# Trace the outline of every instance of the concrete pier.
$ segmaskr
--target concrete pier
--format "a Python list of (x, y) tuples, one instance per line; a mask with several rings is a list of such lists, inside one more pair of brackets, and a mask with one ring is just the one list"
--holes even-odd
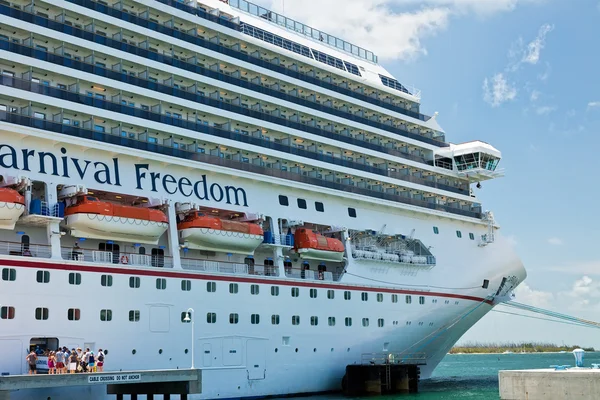
[(42, 374), (34, 375), (12, 375), (0, 377), (0, 400), (10, 400), (10, 391), (46, 388), (81, 386), (106, 386), (108, 394), (114, 394), (121, 400), (125, 394), (134, 397), (138, 395), (164, 395), (166, 399), (172, 394), (177, 394), (185, 398), (189, 394), (201, 393), (202, 374), (200, 369), (177, 369), (175, 370), (155, 370), (121, 371), (94, 373), (86, 373), (46, 375)]
[(571, 368), (566, 370), (544, 369), (499, 371), (499, 390), (501, 400), (567, 400), (572, 399), (585, 400), (600, 399), (600, 369), (578, 368)]

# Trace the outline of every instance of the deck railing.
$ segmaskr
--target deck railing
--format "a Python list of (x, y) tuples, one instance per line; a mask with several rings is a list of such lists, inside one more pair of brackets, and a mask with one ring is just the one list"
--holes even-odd
[(363, 353), (361, 357), (361, 363), (364, 364), (378, 365), (389, 364), (407, 364), (426, 365), (426, 353), (421, 352), (413, 353), (404, 353), (382, 352), (376, 353)]
[(29, 257), (44, 258), (51, 258), (51, 246), (47, 245), (32, 244), (28, 244), (15, 242), (0, 242), (0, 255), (8, 255)]

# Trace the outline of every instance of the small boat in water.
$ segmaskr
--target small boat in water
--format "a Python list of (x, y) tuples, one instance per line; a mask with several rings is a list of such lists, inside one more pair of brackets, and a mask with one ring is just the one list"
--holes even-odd
[(302, 259), (311, 259), (336, 262), (341, 262), (343, 259), (345, 249), (343, 244), (340, 240), (326, 237), (310, 229), (300, 228), (295, 231), (294, 250)]
[(168, 227), (167, 217), (162, 211), (153, 209), (122, 205), (99, 200), (96, 196), (79, 196), (75, 203), (65, 208), (65, 219), (63, 225), (70, 230), (73, 237), (118, 240), (156, 244)]
[(195, 211), (188, 214), (182, 222), (178, 223), (178, 227), (180, 240), (187, 248), (204, 250), (243, 254), (253, 254), (255, 250), (263, 241), (263, 230), (257, 223), (223, 219), (217, 216), (208, 215), (200, 211)]
[(0, 188), (0, 229), (14, 229), (16, 222), (25, 210), (25, 198), (16, 190), (8, 188)]

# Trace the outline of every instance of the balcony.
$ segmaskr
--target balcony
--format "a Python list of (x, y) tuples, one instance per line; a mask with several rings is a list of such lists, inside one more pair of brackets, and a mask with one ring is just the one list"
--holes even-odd
[[(235, 49), (223, 46), (198, 37), (148, 20), (96, 2), (91, 0), (66, 0), (70, 2), (126, 21), (176, 38), (261, 67), (316, 85), (359, 100), (405, 115), (424, 121), (429, 121), (430, 117), (370, 96), (303, 73), (271, 62), (263, 59), (251, 56)], [(162, 3), (209, 20), (222, 24), (227, 22), (204, 12), (200, 9), (183, 4), (175, 0), (157, 0)], [(434, 140), (421, 137), (416, 140), (431, 140), (433, 145), (444, 147), (448, 145), (441, 140)], [(0, 10), (3, 14), (12, 16), (9, 12), (16, 15), (19, 11), (8, 7), (0, 6), (4, 11)], [(39, 24), (43, 18), (36, 16), (34, 21), (27, 21)], [(239, 25), (233, 24), (232, 29), (239, 30)], [(49, 22), (47, 27), (55, 29)]]

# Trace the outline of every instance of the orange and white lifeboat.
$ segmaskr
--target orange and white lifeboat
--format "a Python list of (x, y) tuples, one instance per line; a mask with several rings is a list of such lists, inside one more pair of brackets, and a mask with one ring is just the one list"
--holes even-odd
[(14, 229), (16, 222), (25, 210), (25, 199), (20, 193), (15, 190), (7, 188), (0, 188), (0, 229)]
[(168, 227), (167, 217), (162, 211), (152, 209), (121, 205), (101, 201), (92, 196), (80, 196), (76, 203), (66, 208), (64, 226), (71, 230), (71, 234), (76, 237), (117, 240), (157, 244), (160, 238)]
[(345, 249), (343, 244), (340, 240), (326, 237), (309, 229), (303, 228), (295, 230), (294, 251), (299, 254), (302, 259), (311, 259), (323, 261), (341, 262), (343, 259)]
[(252, 254), (257, 247), (263, 242), (263, 231), (261, 227), (255, 223), (227, 220), (214, 216), (207, 215), (201, 212), (196, 211), (187, 215), (185, 219), (178, 224), (180, 241), (186, 244), (188, 248), (230, 253), (247, 254)]

